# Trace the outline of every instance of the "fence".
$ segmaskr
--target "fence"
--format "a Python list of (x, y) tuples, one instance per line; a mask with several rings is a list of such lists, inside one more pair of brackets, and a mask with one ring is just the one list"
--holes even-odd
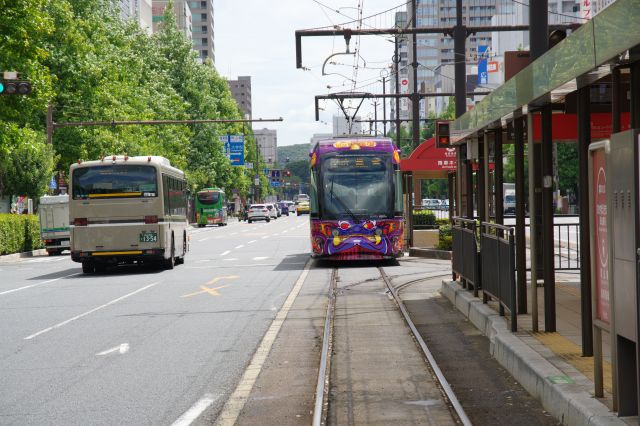
[(477, 222), (473, 220), (454, 217), (452, 222), (452, 266), (453, 272), (459, 275), (462, 279), (462, 284), (464, 288), (473, 286), (474, 296), (477, 297), (480, 286), (480, 267), (477, 237)]
[(514, 228), (483, 222), (481, 228), (480, 245), (482, 249), (481, 264), (483, 302), (487, 303), (490, 297), (496, 299), (499, 304), (499, 313), (503, 317), (505, 307), (510, 311), (511, 323), (511, 332), (517, 331), (517, 314), (515, 268), (515, 257)]

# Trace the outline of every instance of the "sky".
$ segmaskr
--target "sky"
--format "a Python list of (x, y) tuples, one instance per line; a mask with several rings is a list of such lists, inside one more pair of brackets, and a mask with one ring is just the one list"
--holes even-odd
[[(332, 58), (325, 68), (326, 77), (322, 75), (323, 62), (333, 53), (346, 52), (344, 37), (306, 37), (302, 39), (302, 59), (307, 71), (295, 68), (295, 30), (338, 25), (358, 18), (358, 6), (361, 5), (362, 17), (368, 17), (404, 4), (406, 0), (246, 0), (242, 2), (235, 0), (214, 0), (215, 48), (215, 66), (220, 74), (229, 79), (235, 79), (239, 76), (252, 76), (252, 118), (284, 118), (283, 123), (255, 123), (253, 128), (277, 129), (279, 146), (308, 143), (314, 133), (330, 133), (332, 129), (332, 115), (342, 114), (335, 101), (321, 101), (320, 121), (315, 121), (314, 96), (351, 90), (355, 79), (360, 92), (382, 93), (381, 75), (387, 73), (393, 54), (392, 37), (372, 36), (352, 37), (350, 48), (352, 52), (358, 47), (359, 54), (357, 75), (354, 80), (354, 55), (342, 55)], [(388, 28), (393, 26), (395, 11), (401, 8), (364, 21), (363, 28)], [(365, 100), (358, 115), (364, 118), (373, 117), (373, 100)], [(378, 118), (382, 119), (382, 105), (378, 104)], [(352, 108), (356, 106), (358, 101), (351, 101)], [(363, 128), (369, 129), (369, 124), (363, 123)], [(381, 122), (378, 129), (382, 131)]]

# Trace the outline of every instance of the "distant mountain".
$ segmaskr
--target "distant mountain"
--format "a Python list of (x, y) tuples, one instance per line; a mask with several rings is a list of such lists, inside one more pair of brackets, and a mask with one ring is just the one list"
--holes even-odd
[(278, 160), (281, 165), (285, 165), (286, 160), (287, 156), (290, 160), (290, 162), (301, 161), (309, 161), (309, 154), (310, 146), (307, 142), (306, 143), (300, 144), (278, 147), (277, 149), (278, 153)]

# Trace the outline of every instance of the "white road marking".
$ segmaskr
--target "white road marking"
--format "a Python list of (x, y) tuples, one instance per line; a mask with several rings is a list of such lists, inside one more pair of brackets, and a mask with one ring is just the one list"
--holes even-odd
[(53, 330), (61, 327), (81, 318), (99, 310), (114, 304), (136, 294), (154, 286), (160, 283), (159, 281), (141, 288), (134, 291), (95, 308), (50, 327), (37, 332), (24, 338), (24, 340), (30, 340), (38, 336)]
[(288, 233), (288, 232), (289, 231), (285, 230), (282, 232), (283, 234)]
[(225, 256), (229, 254), (230, 252), (230, 250), (228, 250), (224, 252), (219, 256)]
[(247, 243), (248, 244), (252, 244), (256, 242), (258, 240), (252, 240)]
[(241, 411), (246, 403), (253, 387), (275, 340), (309, 272), (311, 261), (307, 261), (303, 271), (289, 294), (282, 307), (274, 319), (258, 347), (235, 390), (225, 404), (216, 422), (217, 425), (231, 426), (235, 424)]
[(235, 249), (240, 249), (244, 247), (245, 246), (241, 244), (241, 245), (236, 246)]
[(203, 238), (197, 241), (199, 242), (206, 241), (210, 238), (208, 237), (204, 237), (206, 238)]
[(237, 232), (233, 232), (235, 233), (231, 233), (230, 235), (236, 235), (239, 233)]
[(249, 232), (248, 231), (250, 230), (246, 229), (241, 231), (243, 233)]
[(128, 343), (124, 343), (115, 347), (101, 352), (95, 355), (98, 356), (102, 356), (117, 352), (120, 354), (124, 354), (128, 352), (130, 348), (129, 344)]
[(205, 394), (201, 399), (197, 401), (194, 405), (175, 421), (171, 426), (186, 426), (191, 424), (195, 420), (214, 402), (220, 397), (209, 394)]
[(73, 274), (72, 274), (57, 278), (30, 285), (25, 286), (18, 288), (9, 290), (2, 292), (0, 292), (0, 296), (27, 289), (41, 285), (57, 281), (66, 278), (78, 275), (80, 275), (83, 273), (75, 273)]
[(207, 262), (210, 260), (208, 259), (201, 259), (203, 260), (198, 260), (198, 262)]
[(240, 259), (237, 258), (227, 258), (222, 260), (226, 261), (235, 261)]
[(269, 238), (269, 236), (268, 236), (264, 236), (260, 238), (265, 239)]
[(255, 257), (251, 260), (258, 261), (265, 260), (269, 258), (267, 257)]

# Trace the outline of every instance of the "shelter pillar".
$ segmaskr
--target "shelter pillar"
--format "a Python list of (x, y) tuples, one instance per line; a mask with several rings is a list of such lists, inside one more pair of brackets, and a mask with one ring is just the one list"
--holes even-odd
[(484, 222), (488, 220), (486, 213), (487, 211), (487, 202), (485, 189), (487, 184), (485, 177), (486, 177), (485, 171), (487, 166), (486, 164), (487, 160), (484, 150), (485, 142), (485, 136), (481, 135), (478, 139), (478, 145), (479, 165), (477, 173), (477, 186), (478, 214), (480, 222)]
[(542, 255), (544, 286), (545, 316), (545, 330), (548, 332), (556, 332), (556, 303), (555, 292), (554, 237), (554, 218), (553, 195), (553, 151), (552, 128), (552, 112), (551, 105), (546, 105), (542, 108), (541, 115), (541, 134), (542, 138), (541, 142), (542, 176), (542, 239)]
[[(527, 313), (526, 262), (525, 218), (525, 196), (524, 155), (524, 119), (520, 117), (515, 119), (513, 123), (514, 129), (515, 157), (516, 221), (516, 258), (517, 280), (517, 295), (518, 313)], [(537, 311), (534, 312), (534, 331), (537, 331)]]
[(503, 186), (504, 175), (503, 160), (502, 131), (501, 126), (495, 131), (494, 138), (494, 151), (495, 195), (495, 220), (497, 224), (504, 225), (504, 209)]
[(579, 177), (580, 243), (580, 266), (581, 300), (582, 349), (582, 356), (593, 356), (592, 309), (590, 247), (590, 229), (588, 201), (589, 197), (588, 172), (589, 146), (591, 142), (590, 107), (590, 86), (585, 86), (577, 90), (578, 149), (579, 165)]

